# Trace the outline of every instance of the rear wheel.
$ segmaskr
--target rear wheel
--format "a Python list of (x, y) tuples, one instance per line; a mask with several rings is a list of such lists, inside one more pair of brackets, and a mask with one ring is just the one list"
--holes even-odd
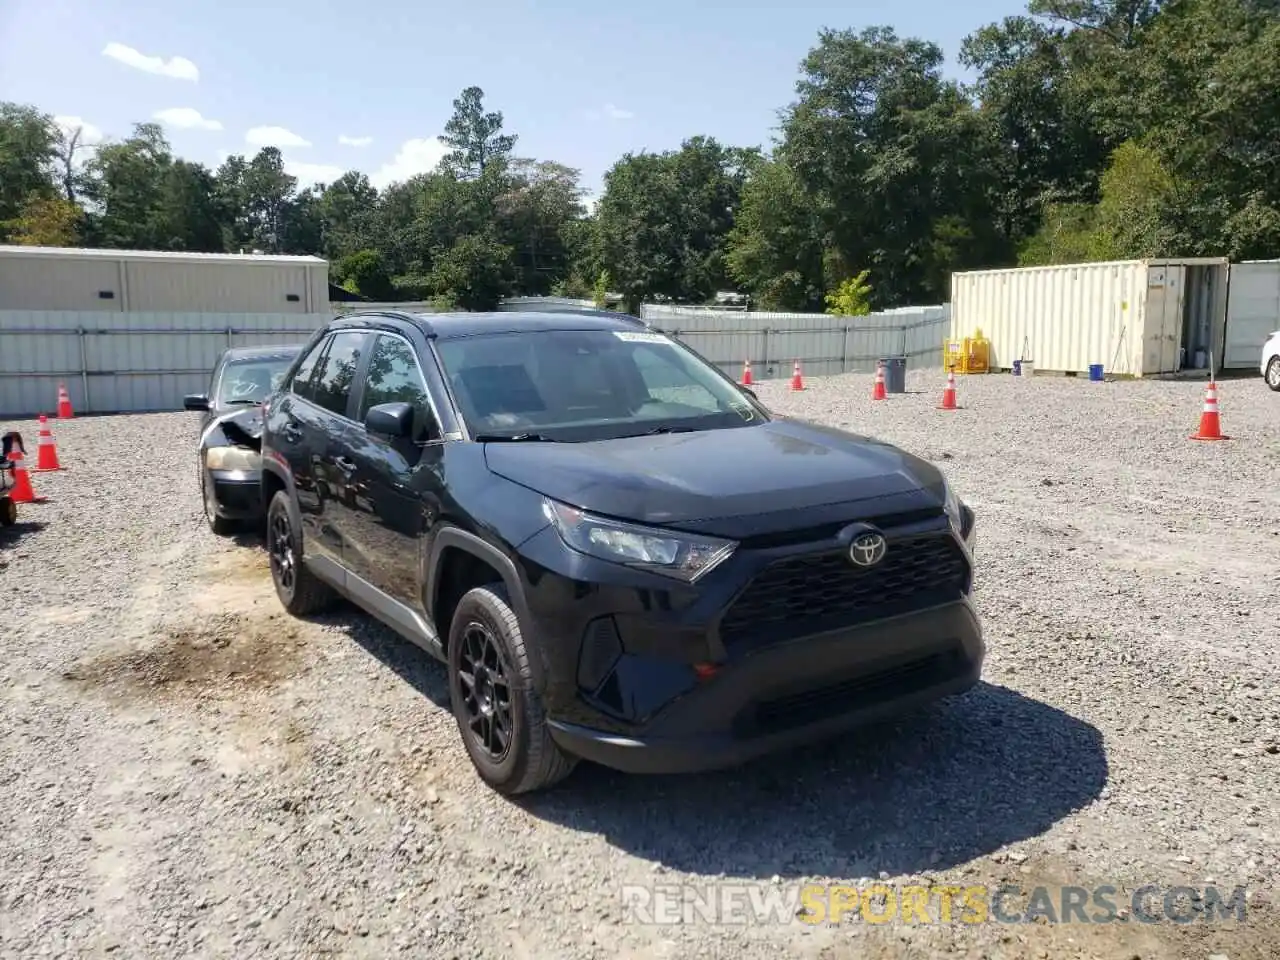
[(458, 603), (449, 631), (448, 670), (452, 709), (465, 745), (477, 772), (488, 785), (502, 794), (513, 795), (545, 788), (567, 777), (578, 761), (561, 750), (551, 738), (541, 698), (534, 687), (526, 643), (503, 584), (497, 583), (469, 590)]
[(16, 524), (18, 516), (17, 506), (11, 497), (5, 497), (0, 500), (0, 526), (6, 527), (10, 527)]
[(281, 490), (276, 492), (269, 506), (267, 522), (267, 544), (269, 563), (276, 593), (286, 611), (295, 616), (305, 616), (319, 612), (331, 605), (336, 598), (335, 592), (311, 572), (302, 561), (302, 541), (301, 532), (294, 523), (287, 491)]
[(1274, 391), (1280, 392), (1280, 355), (1272, 357), (1267, 366), (1265, 378), (1267, 385)]

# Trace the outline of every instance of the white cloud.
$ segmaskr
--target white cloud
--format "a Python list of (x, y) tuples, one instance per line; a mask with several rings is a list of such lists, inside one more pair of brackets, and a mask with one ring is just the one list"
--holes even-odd
[(338, 137), (338, 143), (341, 145), (355, 147), (365, 147), (371, 144), (373, 141), (372, 137), (365, 136), (361, 137), (354, 137), (343, 134)]
[(371, 184), (381, 191), (393, 183), (405, 181), (416, 175), (434, 170), (442, 159), (450, 152), (450, 148), (438, 137), (410, 139), (402, 144), (394, 158), (369, 176)]
[(69, 135), (79, 128), (81, 132), (79, 142), (86, 146), (96, 144), (102, 141), (104, 134), (101, 129), (77, 116), (69, 116), (62, 115), (54, 117), (54, 122), (65, 134)]
[(153, 114), (153, 119), (172, 127), (183, 129), (199, 129), (211, 131), (219, 131), (223, 129), (222, 123), (216, 120), (204, 118), (197, 109), (187, 107), (180, 107), (160, 110)]
[(299, 190), (317, 184), (330, 184), (346, 173), (347, 169), (339, 166), (301, 162), (285, 159), (284, 166), (286, 173), (297, 178)]
[(600, 109), (593, 109), (586, 111), (586, 115), (589, 120), (596, 121), (603, 119), (618, 121), (634, 119), (635, 115), (633, 112), (623, 109), (609, 102)]
[(199, 70), (192, 61), (178, 55), (167, 60), (163, 57), (146, 55), (131, 47), (112, 41), (102, 50), (102, 55), (116, 60), (128, 66), (145, 72), (182, 80), (197, 81), (199, 77)]
[(261, 147), (273, 146), (282, 149), (288, 147), (298, 148), (311, 146), (311, 142), (284, 127), (276, 126), (261, 126), (249, 129), (245, 137), (246, 143), (252, 146)]

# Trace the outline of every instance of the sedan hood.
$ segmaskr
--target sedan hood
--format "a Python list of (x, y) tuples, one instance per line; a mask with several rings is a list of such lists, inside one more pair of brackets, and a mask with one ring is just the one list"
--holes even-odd
[(931, 464), (884, 443), (831, 428), (777, 418), (753, 427), (638, 437), (582, 443), (504, 442), (486, 444), (486, 462), (491, 472), (557, 500), (603, 515), (653, 524), (683, 524), (761, 514), (779, 515), (827, 505), (871, 499), (901, 507), (940, 506), (941, 473)]
[(219, 434), (230, 445), (247, 447), (254, 450), (260, 450), (263, 425), (263, 411), (261, 405), (247, 405), (234, 408), (228, 412), (220, 414), (210, 421), (205, 430), (205, 437), (216, 438)]

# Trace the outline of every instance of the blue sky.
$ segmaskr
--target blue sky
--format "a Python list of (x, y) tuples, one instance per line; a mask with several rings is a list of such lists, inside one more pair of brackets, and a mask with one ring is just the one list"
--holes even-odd
[(488, 108), (501, 110), (521, 155), (556, 160), (582, 169), (584, 188), (595, 194), (608, 167), (625, 151), (669, 149), (691, 134), (707, 134), (733, 145), (768, 145), (778, 110), (792, 99), (799, 64), (821, 29), (892, 25), (900, 35), (927, 38), (943, 46), (953, 75), (961, 38), (979, 26), (1022, 10), (1019, 0), (908, 0), (899, 4), (805, 0), (750, 9), (720, 0), (619, 4), (610, 12), (579, 0), (535, 6), (530, 0), (438, 4), (393, 0), (328, 5), (314, 0), (0, 0), (0, 98), (35, 104), (47, 112), (84, 123), (91, 134), (121, 138), (137, 120), (160, 119), (177, 154), (215, 166), (227, 153), (254, 153), (261, 144), (279, 145), (292, 172), (305, 183), (331, 179), (344, 169), (363, 169), (379, 187), (432, 167), (442, 152), (436, 138), (451, 113), (451, 102), (465, 86), (480, 85)]

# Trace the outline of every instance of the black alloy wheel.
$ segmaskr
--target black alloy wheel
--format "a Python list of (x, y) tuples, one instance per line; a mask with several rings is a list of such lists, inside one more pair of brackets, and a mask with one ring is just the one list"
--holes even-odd
[(495, 763), (501, 763), (510, 749), (514, 730), (511, 690), (508, 680), (508, 673), (499, 644), (488, 627), (474, 619), (464, 628), (458, 675), (469, 732), (475, 744)]

